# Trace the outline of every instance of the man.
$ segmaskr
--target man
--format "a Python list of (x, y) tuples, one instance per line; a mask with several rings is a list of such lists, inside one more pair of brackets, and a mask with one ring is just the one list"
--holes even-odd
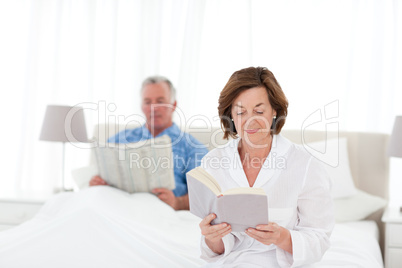
[[(125, 130), (110, 138), (107, 142), (124, 143), (135, 142), (164, 135), (168, 135), (172, 141), (172, 147), (174, 162), (174, 172), (176, 187), (173, 191), (163, 188), (157, 188), (152, 191), (158, 198), (172, 207), (176, 210), (189, 209), (188, 192), (187, 188), (186, 173), (200, 164), (201, 158), (208, 152), (207, 148), (192, 136), (190, 134), (181, 132), (175, 123), (173, 123), (173, 113), (176, 109), (175, 90), (172, 84), (167, 78), (159, 76), (154, 76), (145, 79), (142, 85), (141, 95), (142, 103), (142, 110), (146, 118), (146, 123), (141, 127), (134, 129)], [(100, 176), (94, 176), (90, 182), (90, 186), (101, 185), (108, 185)]]

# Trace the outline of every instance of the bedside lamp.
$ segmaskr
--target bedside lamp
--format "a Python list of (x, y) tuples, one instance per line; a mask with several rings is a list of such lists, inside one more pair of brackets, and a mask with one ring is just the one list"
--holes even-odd
[(396, 116), (394, 124), (392, 134), (390, 140), (388, 152), (389, 157), (397, 157), (402, 158), (402, 116)]
[(88, 142), (87, 134), (86, 130), (85, 121), (83, 110), (81, 107), (73, 106), (68, 106), (48, 105), (46, 111), (44, 119), (40, 136), (40, 140), (47, 141), (62, 142), (63, 148), (62, 171), (62, 191), (70, 191), (70, 189), (66, 189), (65, 186), (64, 170), (65, 164), (65, 142)]
[[(402, 116), (396, 116), (390, 140), (388, 151), (388, 156), (402, 158)], [(402, 212), (402, 206), (399, 211)]]

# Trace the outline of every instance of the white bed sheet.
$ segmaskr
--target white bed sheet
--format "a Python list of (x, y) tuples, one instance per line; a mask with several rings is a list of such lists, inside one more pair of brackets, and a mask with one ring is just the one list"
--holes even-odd
[[(186, 211), (175, 211), (151, 194), (135, 194), (131, 195), (107, 186), (97, 186), (75, 193), (61, 193), (50, 199), (33, 219), (19, 226), (0, 233), (0, 267), (40, 267), (44, 268), (67, 267), (199, 267), (205, 264), (199, 257), (200, 232), (198, 227), (199, 219)], [(332, 247), (324, 256), (323, 261), (310, 267), (383, 267), (380, 251), (372, 223), (360, 222), (359, 223), (337, 224), (331, 237)]]
[(371, 220), (364, 220), (360, 221), (355, 221), (339, 223), (339, 225), (344, 226), (348, 226), (351, 228), (359, 230), (367, 235), (370, 235), (379, 242), (379, 235), (380, 237), (379, 229), (376, 222)]
[(366, 268), (384, 267), (380, 247), (378, 242), (379, 232), (377, 225), (374, 221), (354, 221), (356, 222), (338, 223), (335, 226), (331, 236), (331, 247), (324, 255), (322, 260), (318, 263), (311, 267), (359, 267)]

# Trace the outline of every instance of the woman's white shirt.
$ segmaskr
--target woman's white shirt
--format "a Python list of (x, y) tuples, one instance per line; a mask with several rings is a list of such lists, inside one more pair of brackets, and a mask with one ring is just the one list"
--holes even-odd
[[(334, 225), (334, 218), (333, 205), (330, 192), (331, 186), (331, 181), (320, 163), (301, 146), (292, 143), (281, 135), (274, 135), (271, 150), (262, 167), (253, 186), (263, 188), (268, 195), (269, 220), (289, 230), (291, 234), (293, 255), (273, 245), (265, 245), (248, 236), (243, 232), (233, 232), (223, 238), (225, 252), (220, 255), (216, 254), (209, 249), (202, 236), (201, 249), (203, 259), (217, 266), (256, 267), (298, 267), (319, 261), (330, 245), (329, 238)], [(217, 180), (223, 192), (231, 188), (244, 187), (250, 187), (243, 169), (238, 149), (239, 139), (234, 139), (223, 147), (214, 149), (203, 158), (201, 166)]]

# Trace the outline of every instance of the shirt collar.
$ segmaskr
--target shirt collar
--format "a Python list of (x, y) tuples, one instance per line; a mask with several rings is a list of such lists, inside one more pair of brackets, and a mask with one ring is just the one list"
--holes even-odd
[[(286, 155), (286, 154), (290, 148), (292, 143), (290, 141), (279, 134), (275, 135), (273, 135), (273, 138), (271, 147), (270, 154), (274, 154), (274, 152), (276, 156), (282, 156)], [(230, 146), (234, 149), (236, 154), (238, 154), (238, 145), (241, 139), (242, 138), (238, 138), (233, 140), (233, 144), (229, 145)]]
[[(273, 135), (273, 139), (270, 153), (265, 161), (264, 165), (261, 169), (253, 186), (254, 187), (261, 187), (270, 180), (280, 174), (281, 169), (275, 165), (279, 164), (281, 163), (277, 161), (283, 161), (283, 159), (286, 155), (290, 148), (292, 143), (288, 140), (280, 135)], [(229, 145), (234, 152), (229, 155), (233, 155), (233, 161), (237, 163), (237, 168), (234, 167), (233, 169), (229, 170), (233, 179), (237, 182), (239, 186), (244, 187), (249, 187), (243, 168), (241, 164), (240, 156), (238, 152), (238, 144), (241, 139), (237, 138)]]
[[(171, 126), (165, 129), (155, 137), (159, 137), (164, 135), (168, 135), (170, 136), (173, 134), (179, 133), (180, 131), (177, 125), (173, 122)], [(143, 137), (151, 138), (152, 136), (150, 132), (146, 126), (144, 123), (142, 127)]]
[(277, 157), (278, 156), (285, 156), (290, 148), (292, 143), (287, 139), (278, 134), (279, 135), (273, 135), (273, 139), (271, 149), (270, 155), (272, 152), (272, 154), (275, 153)]

